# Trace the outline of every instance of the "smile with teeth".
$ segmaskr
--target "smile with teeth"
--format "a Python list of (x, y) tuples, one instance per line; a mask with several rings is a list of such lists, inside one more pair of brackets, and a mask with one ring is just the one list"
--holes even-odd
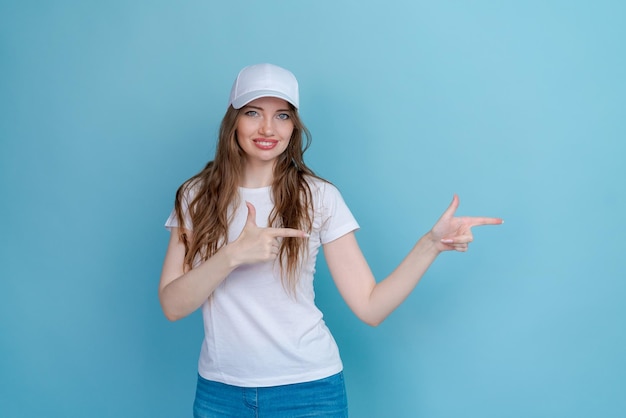
[(264, 149), (271, 149), (275, 147), (279, 141), (275, 140), (262, 138), (259, 139), (254, 139), (253, 141), (255, 145), (259, 148)]

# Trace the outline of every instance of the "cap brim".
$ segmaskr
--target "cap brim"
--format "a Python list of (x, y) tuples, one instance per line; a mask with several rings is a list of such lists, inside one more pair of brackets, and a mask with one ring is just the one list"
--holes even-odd
[(294, 100), (283, 93), (275, 91), (269, 90), (261, 90), (257, 91), (251, 92), (241, 95), (230, 104), (236, 109), (240, 109), (252, 101), (264, 97), (273, 97), (277, 98), (282, 99), (290, 103), (297, 109), (298, 105)]

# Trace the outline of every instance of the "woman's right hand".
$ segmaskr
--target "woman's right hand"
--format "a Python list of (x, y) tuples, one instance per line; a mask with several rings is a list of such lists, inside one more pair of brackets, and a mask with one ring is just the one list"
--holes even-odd
[(238, 238), (229, 245), (234, 262), (236, 266), (247, 264), (270, 261), (276, 259), (280, 250), (281, 238), (285, 237), (306, 238), (309, 236), (306, 232), (291, 228), (262, 228), (257, 226), (256, 221), (256, 208), (249, 202), (245, 202), (248, 209), (247, 220), (241, 233)]
[(185, 246), (179, 238), (178, 228), (173, 228), (168, 249), (166, 254), (159, 287), (159, 296), (163, 310), (167, 318), (173, 321), (185, 317), (202, 305), (211, 294), (236, 267), (242, 265), (274, 260), (278, 254), (280, 246), (280, 238), (285, 237), (306, 238), (308, 234), (299, 230), (287, 228), (261, 228), (256, 225), (256, 211), (253, 205), (247, 202), (248, 216), (242, 232), (236, 240), (221, 248), (212, 256), (198, 266), (185, 272), (183, 268), (183, 264), (185, 253)]

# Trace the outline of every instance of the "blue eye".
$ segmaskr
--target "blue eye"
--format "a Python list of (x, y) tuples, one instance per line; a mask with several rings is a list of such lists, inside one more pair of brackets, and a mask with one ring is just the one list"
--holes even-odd
[(250, 111), (246, 111), (245, 114), (247, 116), (258, 116), (258, 112), (254, 110), (248, 110)]
[(277, 118), (281, 120), (288, 120), (290, 119), (290, 115), (287, 113), (281, 113), (277, 115)]

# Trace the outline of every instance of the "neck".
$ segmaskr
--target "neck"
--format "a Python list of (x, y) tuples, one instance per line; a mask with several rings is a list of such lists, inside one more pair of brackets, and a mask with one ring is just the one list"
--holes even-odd
[(263, 163), (255, 163), (247, 162), (245, 166), (242, 178), (240, 182), (240, 187), (251, 188), (259, 188), (273, 185), (273, 162)]

